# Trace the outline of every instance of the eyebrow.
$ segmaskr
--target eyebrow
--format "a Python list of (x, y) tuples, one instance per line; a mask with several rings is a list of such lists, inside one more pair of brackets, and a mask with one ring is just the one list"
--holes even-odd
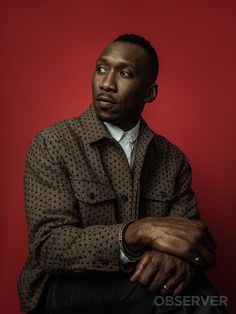
[[(131, 67), (134, 71), (135, 69), (135, 68), (134, 64), (131, 63), (127, 61), (123, 61), (118, 63), (117, 62), (116, 67), (120, 68), (127, 67)], [(96, 63), (101, 62), (111, 63), (113, 62), (109, 61), (109, 58), (101, 57), (98, 59), (97, 59)]]

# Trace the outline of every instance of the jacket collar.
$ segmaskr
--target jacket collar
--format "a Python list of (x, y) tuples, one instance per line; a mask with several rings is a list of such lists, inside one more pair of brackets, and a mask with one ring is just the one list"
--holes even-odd
[(93, 105), (90, 105), (86, 112), (80, 116), (80, 120), (84, 129), (84, 136), (86, 141), (90, 144), (92, 144), (101, 140), (105, 138), (112, 139), (111, 135), (103, 124), (98, 118), (96, 112), (96, 111)]
[[(92, 105), (90, 105), (86, 112), (82, 114), (80, 118), (85, 132), (84, 134), (86, 141), (90, 144), (92, 144), (100, 141), (101, 140), (106, 138), (110, 140), (114, 140), (105, 126), (99, 119), (97, 116), (95, 108), (92, 103)], [(149, 128), (147, 124), (142, 117), (140, 120), (140, 127), (139, 136), (142, 140), (142, 144), (149, 144), (149, 143), (155, 135), (155, 133)]]

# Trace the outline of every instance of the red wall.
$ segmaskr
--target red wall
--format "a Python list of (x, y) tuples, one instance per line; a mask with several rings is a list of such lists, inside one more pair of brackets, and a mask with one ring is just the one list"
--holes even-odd
[(113, 1), (104, 0), (96, 1), (69, 0), (65, 1), (12, 1), (6, 1), (2, 8), (3, 31), (1, 65), (3, 76), (1, 99), (1, 205), (1, 219), (0, 223), (1, 255), (0, 271), (1, 285), (1, 313), (19, 314), (16, 281), (27, 254), (27, 228), (24, 215), (23, 194), (23, 174), (25, 154), (32, 138), (39, 130), (61, 119), (81, 114), (91, 101), (91, 77), (95, 61), (102, 48), (117, 35), (127, 32), (136, 32), (148, 37), (157, 49), (160, 57), (159, 96), (156, 102), (147, 106), (144, 116), (152, 127), (180, 146), (187, 154), (193, 167), (194, 185), (203, 219), (208, 225), (218, 241), (218, 266), (208, 274), (222, 295), (228, 295), (233, 314), (236, 310), (233, 300), (233, 277), (235, 270), (234, 230), (235, 226), (235, 193), (233, 189), (235, 185), (235, 132), (234, 128), (236, 108), (235, 84), (236, 66), (236, 8), (235, 1), (205, 0), (191, 1), (187, 0)]

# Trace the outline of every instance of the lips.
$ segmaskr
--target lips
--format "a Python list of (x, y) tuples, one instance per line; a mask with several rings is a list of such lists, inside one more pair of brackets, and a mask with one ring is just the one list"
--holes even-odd
[(107, 94), (100, 94), (96, 97), (96, 101), (97, 99), (100, 103), (109, 104), (116, 104), (117, 102), (113, 97)]

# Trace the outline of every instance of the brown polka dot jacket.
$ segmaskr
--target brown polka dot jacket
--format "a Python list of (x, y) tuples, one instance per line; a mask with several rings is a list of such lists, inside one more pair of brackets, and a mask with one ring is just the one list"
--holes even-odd
[(86, 113), (79, 117), (62, 121), (45, 129), (36, 136), (31, 145), (27, 156), (25, 174), (25, 204), (29, 233), (29, 257), (21, 273), (18, 283), (19, 298), (22, 311), (28, 311), (34, 308), (38, 301), (45, 283), (51, 274), (63, 272), (77, 272), (88, 270), (117, 272), (121, 270), (119, 263), (119, 254), (118, 233), (121, 223), (127, 220), (133, 220), (148, 216), (159, 216), (178, 215), (193, 218), (198, 217), (195, 198), (191, 188), (191, 170), (186, 158), (178, 148), (163, 137), (155, 134), (142, 119), (137, 145), (134, 166), (131, 172), (127, 159), (121, 147), (111, 136), (96, 115), (94, 107), (90, 106)]

